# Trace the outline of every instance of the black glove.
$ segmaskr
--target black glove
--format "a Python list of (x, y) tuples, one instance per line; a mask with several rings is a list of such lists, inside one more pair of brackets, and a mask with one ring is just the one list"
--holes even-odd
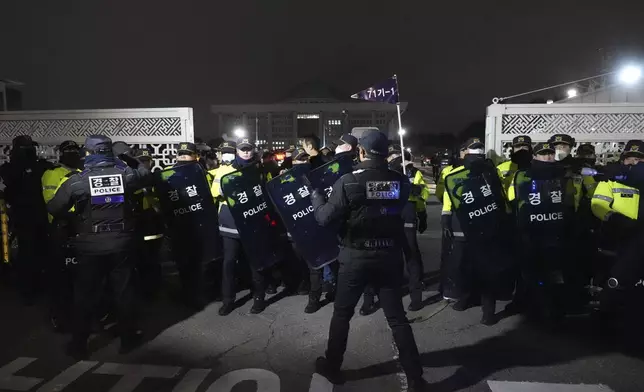
[(418, 212), (417, 216), (418, 218), (418, 232), (421, 234), (427, 230), (427, 215), (426, 211), (421, 211), (423, 212)]
[(128, 155), (124, 154), (120, 154), (119, 156), (118, 154), (118, 158), (129, 166), (133, 168), (137, 168), (140, 164), (140, 162), (136, 159)]
[(454, 237), (452, 225), (452, 216), (450, 215), (442, 215), (441, 218), (441, 225), (443, 234), (447, 239), (452, 240)]
[(325, 197), (320, 191), (316, 189), (312, 189), (310, 196), (312, 204), (313, 207), (316, 208), (321, 205), (325, 204)]

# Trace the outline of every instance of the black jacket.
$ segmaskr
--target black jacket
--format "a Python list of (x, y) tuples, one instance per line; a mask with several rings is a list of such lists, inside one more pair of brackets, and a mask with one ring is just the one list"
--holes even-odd
[[(88, 176), (104, 175), (117, 173), (122, 174), (124, 184), (126, 201), (131, 199), (131, 205), (136, 206), (134, 192), (149, 184), (151, 180), (150, 171), (141, 164), (135, 169), (130, 168), (120, 161), (111, 162), (102, 162), (86, 166), (84, 171), (73, 175), (61, 186), (54, 197), (47, 205), (48, 212), (55, 217), (65, 215), (71, 207), (75, 207), (75, 216), (79, 218), (86, 213), (86, 209), (90, 208), (90, 186)], [(136, 231), (131, 231), (100, 233), (80, 233), (73, 240), (76, 247), (81, 253), (97, 255), (109, 254), (125, 250), (133, 246), (138, 239)], [(135, 215), (129, 223), (131, 227), (135, 226)]]

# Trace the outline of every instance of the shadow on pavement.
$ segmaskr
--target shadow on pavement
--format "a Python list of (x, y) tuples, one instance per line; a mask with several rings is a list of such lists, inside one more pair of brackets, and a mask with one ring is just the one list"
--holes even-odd
[[(450, 377), (431, 385), (431, 390), (438, 392), (451, 392), (464, 390), (490, 378), (494, 374), (500, 371), (517, 367), (542, 367), (571, 362), (579, 359), (617, 352), (640, 359), (644, 359), (643, 343), (641, 334), (633, 334), (616, 336), (616, 340), (607, 339), (589, 324), (588, 320), (580, 319), (568, 319), (565, 324), (555, 331), (542, 328), (536, 325), (523, 322), (516, 328), (501, 335), (485, 339), (475, 344), (430, 352), (420, 354), (423, 367), (441, 367), (458, 366), (457, 370)], [(345, 371), (347, 380), (354, 381), (394, 374), (400, 371), (396, 361), (389, 361), (359, 369)], [(544, 345), (546, 339), (550, 342)]]

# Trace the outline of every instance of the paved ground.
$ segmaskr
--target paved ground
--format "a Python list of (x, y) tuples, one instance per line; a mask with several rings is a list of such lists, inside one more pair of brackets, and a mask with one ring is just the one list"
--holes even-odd
[[(92, 341), (94, 352), (90, 360), (76, 363), (61, 352), (65, 337), (52, 333), (45, 322), (42, 307), (22, 308), (11, 290), (0, 289), (0, 307), (3, 313), (0, 340), (0, 391), (22, 391), (203, 392), (280, 392), (405, 391), (405, 379), (394, 360), (395, 352), (382, 310), (368, 317), (355, 316), (352, 324), (345, 364), (349, 381), (344, 385), (333, 387), (313, 372), (313, 360), (323, 353), (332, 309), (329, 304), (314, 315), (303, 314), (307, 297), (301, 296), (282, 298), (276, 301), (261, 315), (249, 315), (250, 303), (246, 303), (228, 317), (218, 317), (218, 303), (212, 304), (202, 312), (192, 314), (170, 301), (160, 301), (146, 307), (144, 322), (149, 341), (144, 347), (126, 356), (117, 354), (118, 342), (106, 334)], [(433, 315), (429, 320), (412, 324), (422, 356), (426, 379), (432, 383), (432, 391), (562, 391), (644, 391), (643, 345), (634, 342), (609, 344), (600, 342), (583, 319), (568, 319), (567, 327), (557, 333), (526, 324), (518, 317), (505, 318), (496, 326), (486, 327), (479, 324), (480, 308), (457, 313), (438, 301), (417, 314), (409, 314), (411, 319)], [(419, 238), (429, 279), (434, 282), (438, 265), (440, 233), (438, 219), (439, 205), (428, 205), (431, 220), (429, 230)], [(548, 386), (536, 383), (589, 384), (584, 386)], [(436, 291), (428, 291), (425, 295), (430, 301)], [(488, 380), (503, 381), (488, 385)], [(593, 384), (608, 385), (604, 389)], [(507, 381), (531, 383), (503, 383)]]

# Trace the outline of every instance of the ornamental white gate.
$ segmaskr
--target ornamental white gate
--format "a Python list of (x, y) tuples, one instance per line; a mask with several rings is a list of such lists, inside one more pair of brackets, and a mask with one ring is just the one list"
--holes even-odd
[(529, 135), (534, 143), (547, 141), (552, 135), (559, 133), (570, 135), (576, 139), (577, 147), (581, 143), (591, 143), (595, 146), (599, 161), (603, 163), (613, 160), (621, 153), (626, 141), (633, 139), (644, 140), (644, 104), (553, 104), (495, 104), (488, 106), (486, 124), (486, 147), (490, 158), (509, 157), (510, 143), (516, 135)]
[(12, 139), (20, 135), (30, 135), (34, 141), (39, 143), (39, 155), (48, 159), (57, 159), (56, 146), (66, 140), (73, 140), (82, 145), (86, 136), (94, 134), (108, 135), (114, 141), (123, 141), (133, 146), (148, 147), (153, 150), (155, 170), (174, 163), (178, 142), (194, 142), (193, 113), (192, 108), (153, 108), (151, 109), (106, 109), (88, 110), (0, 112), (0, 164), (8, 160)]

